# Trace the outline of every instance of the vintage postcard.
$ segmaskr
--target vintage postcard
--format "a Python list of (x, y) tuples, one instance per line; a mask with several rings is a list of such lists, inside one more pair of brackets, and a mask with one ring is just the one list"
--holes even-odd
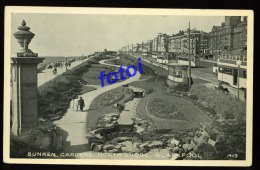
[(97, 8), (20, 7), (8, 6), (5, 8), (4, 105), (4, 137), (3, 156), (6, 163), (117, 165), (182, 166), (250, 166), (252, 162), (253, 76), (253, 26), (254, 20), (253, 11), (247, 10), (156, 9)]

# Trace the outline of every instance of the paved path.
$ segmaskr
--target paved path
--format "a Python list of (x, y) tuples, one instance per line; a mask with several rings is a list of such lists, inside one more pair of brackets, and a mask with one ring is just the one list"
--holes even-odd
[[(53, 73), (53, 69), (45, 69), (40, 73), (38, 73), (38, 87), (47, 82), (51, 80), (59, 75), (63, 74), (66, 70), (66, 67), (64, 66), (62, 67), (57, 67), (57, 73), (55, 76)], [(71, 69), (77, 66), (83, 62), (80, 60), (76, 60), (78, 61), (72, 62), (70, 67), (67, 68), (70, 69)], [(95, 56), (93, 56), (89, 58), (82, 61), (84, 62), (90, 59)]]
[[(136, 76), (135, 76), (124, 81), (103, 87), (103, 88), (99, 87), (95, 90), (84, 94), (82, 95), (81, 96), (85, 102), (85, 107), (83, 112), (76, 112), (71, 109), (68, 109), (67, 111), (61, 119), (54, 122), (57, 126), (57, 127), (63, 131), (63, 136), (65, 133), (64, 139), (65, 137), (65, 144), (63, 150), (63, 152), (81, 153), (87, 151), (87, 144), (88, 142), (86, 137), (87, 135), (87, 130), (86, 125), (88, 113), (89, 108), (92, 101), (98, 96), (103, 93), (111, 90), (121, 86), (127, 84), (131, 83), (140, 79), (140, 75), (141, 76), (139, 72), (137, 72)], [(104, 62), (108, 60), (103, 60), (98, 63), (105, 65), (114, 66), (118, 67), (120, 66), (104, 63)], [(111, 59), (109, 60), (113, 60), (115, 59)]]

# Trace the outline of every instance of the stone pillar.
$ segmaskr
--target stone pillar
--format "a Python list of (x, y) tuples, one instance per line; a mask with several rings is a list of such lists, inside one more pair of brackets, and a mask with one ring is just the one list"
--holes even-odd
[(23, 21), (21, 26), (18, 27), (18, 31), (14, 35), (21, 47), (21, 49), (17, 52), (17, 56), (11, 58), (12, 60), (12, 91), (12, 128), (11, 130), (14, 135), (17, 135), (21, 133), (26, 129), (37, 128), (38, 116), (38, 109), (37, 105), (38, 105), (37, 95), (38, 91), (37, 80), (37, 64), (41, 63), (45, 59), (38, 57), (38, 53), (33, 53), (28, 47), (29, 44), (34, 35), (26, 25), (25, 21)]

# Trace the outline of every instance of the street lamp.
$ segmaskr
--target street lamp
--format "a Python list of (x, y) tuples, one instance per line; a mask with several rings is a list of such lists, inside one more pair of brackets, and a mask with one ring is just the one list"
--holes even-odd
[(240, 66), (242, 62), (240, 61), (242, 60), (237, 60), (236, 63), (238, 67), (238, 71), (237, 80), (238, 91), (236, 92), (238, 93), (237, 96), (239, 100), (239, 86), (240, 72)]
[(66, 61), (65, 62), (66, 71), (68, 71), (67, 66), (68, 68), (67, 56), (65, 56)]

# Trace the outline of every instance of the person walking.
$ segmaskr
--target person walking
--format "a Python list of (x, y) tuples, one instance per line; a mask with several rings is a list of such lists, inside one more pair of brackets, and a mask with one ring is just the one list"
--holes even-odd
[(244, 98), (246, 102), (246, 89), (244, 89)]
[(81, 96), (79, 100), (78, 99), (78, 104), (80, 108), (80, 111), (83, 111), (84, 105), (85, 107), (84, 101)]
[(57, 69), (58, 68), (54, 67), (53, 74), (56, 75), (57, 73)]
[(78, 111), (78, 98), (77, 96), (74, 100), (74, 111)]
[(70, 104), (70, 107), (73, 111), (74, 109), (74, 99), (72, 97)]

